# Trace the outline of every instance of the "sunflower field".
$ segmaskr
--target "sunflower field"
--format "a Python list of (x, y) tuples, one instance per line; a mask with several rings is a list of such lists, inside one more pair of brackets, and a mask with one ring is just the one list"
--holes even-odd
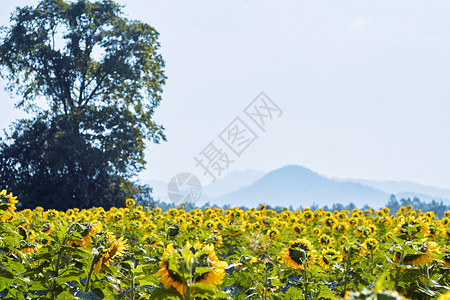
[(16, 210), (17, 198), (3, 189), (0, 193), (0, 299), (298, 299), (450, 299), (450, 210), (441, 220), (431, 212), (422, 212), (411, 207), (402, 207), (394, 213), (385, 208), (378, 210), (328, 211), (307, 209), (292, 211), (285, 209), (280, 214), (263, 206), (245, 211), (238, 208), (227, 209), (209, 208), (185, 211), (183, 206), (163, 212), (160, 208), (150, 209), (135, 205), (134, 199), (126, 199), (126, 207), (106, 210), (98, 207), (87, 210), (71, 209), (64, 212), (39, 208)]

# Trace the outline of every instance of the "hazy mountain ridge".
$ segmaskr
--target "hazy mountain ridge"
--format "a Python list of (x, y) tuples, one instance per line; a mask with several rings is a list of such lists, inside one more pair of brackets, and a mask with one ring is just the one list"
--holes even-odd
[(213, 199), (212, 203), (216, 204), (245, 205), (249, 207), (256, 206), (261, 203), (265, 203), (273, 205), (287, 206), (291, 205), (294, 207), (302, 206), (304, 207), (313, 205), (315, 203), (321, 205), (331, 205), (335, 203), (349, 204), (353, 203), (358, 206), (362, 202), (376, 207), (385, 204), (389, 199), (389, 194), (377, 189), (354, 182), (342, 182), (328, 178), (303, 167), (295, 165), (289, 165), (270, 172), (250, 186), (244, 187), (220, 197)]
[[(372, 207), (377, 208), (384, 206), (389, 200), (392, 193), (398, 198), (396, 199), (417, 197), (423, 201), (430, 202), (431, 200), (442, 201), (446, 204), (450, 204), (450, 190), (422, 185), (405, 181), (375, 181), (359, 179), (339, 179), (326, 177), (304, 167), (296, 165), (288, 165), (268, 173), (252, 170), (230, 172), (226, 176), (207, 186), (203, 187), (202, 196), (196, 204), (201, 206), (206, 203), (221, 205), (242, 206), (253, 207), (263, 203), (269, 204), (274, 206), (297, 207), (301, 206), (306, 207), (314, 204), (331, 206), (336, 203), (347, 205), (352, 203), (358, 207), (362, 207), (366, 204)], [(167, 195), (167, 183), (155, 180), (142, 182), (153, 186), (155, 199), (169, 203), (170, 201)]]
[(446, 189), (437, 187), (429, 186), (413, 182), (405, 181), (381, 181), (358, 179), (347, 179), (350, 181), (356, 182), (379, 189), (391, 194), (395, 194), (398, 198), (417, 197), (425, 201), (437, 200), (441, 200), (450, 204), (450, 189)]
[[(223, 177), (208, 185), (202, 187), (202, 192), (201, 201), (209, 201), (214, 198), (219, 197), (242, 187), (250, 185), (265, 175), (265, 172), (251, 169), (244, 171), (233, 171)], [(153, 187), (153, 195), (155, 199), (165, 202), (170, 202), (167, 192), (168, 182), (156, 180), (142, 180), (142, 184), (147, 184), (151, 187)]]

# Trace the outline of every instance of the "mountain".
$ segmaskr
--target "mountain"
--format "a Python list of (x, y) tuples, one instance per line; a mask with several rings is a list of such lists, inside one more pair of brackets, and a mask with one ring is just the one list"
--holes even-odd
[(439, 200), (443, 200), (444, 204), (446, 202), (450, 205), (450, 190), (446, 189), (429, 186), (407, 181), (379, 181), (359, 179), (349, 179), (349, 181), (357, 182), (374, 188), (379, 189), (391, 194), (395, 194), (397, 198), (412, 198), (417, 197), (424, 201), (431, 201), (432, 199)]
[[(256, 170), (249, 169), (245, 171), (232, 171), (222, 178), (217, 179), (215, 182), (203, 187), (202, 188), (202, 195), (200, 201), (207, 202), (214, 198), (219, 197), (236, 190), (242, 187), (250, 185), (265, 175), (265, 172)], [(142, 184), (147, 184), (151, 187), (153, 187), (153, 197), (167, 203), (171, 203), (167, 192), (168, 182), (156, 180), (142, 180)]]
[(252, 207), (264, 203), (274, 206), (283, 206), (287, 207), (291, 205), (295, 208), (301, 206), (306, 207), (311, 206), (315, 203), (321, 206), (326, 205), (330, 206), (335, 203), (340, 203), (344, 205), (352, 203), (361, 208), (365, 204), (375, 208), (383, 206), (389, 199), (389, 194), (378, 189), (355, 182), (343, 181), (328, 178), (312, 171), (304, 167), (296, 165), (289, 165), (265, 174), (262, 178), (250, 185), (211, 200), (211, 202), (218, 205), (229, 204), (232, 206), (243, 206)]

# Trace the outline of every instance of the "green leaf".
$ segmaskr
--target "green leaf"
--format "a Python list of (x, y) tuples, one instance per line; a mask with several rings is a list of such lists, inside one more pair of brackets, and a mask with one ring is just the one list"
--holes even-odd
[(300, 289), (296, 287), (290, 287), (287, 291), (284, 298), (286, 300), (298, 300), (303, 299), (303, 291)]
[(158, 287), (153, 290), (150, 297), (150, 300), (183, 300), (184, 298), (179, 294), (177, 290), (172, 287), (168, 289), (169, 288), (163, 287)]

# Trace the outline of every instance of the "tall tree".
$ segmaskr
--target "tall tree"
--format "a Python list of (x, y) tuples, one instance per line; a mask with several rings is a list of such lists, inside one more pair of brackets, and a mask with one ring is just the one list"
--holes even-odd
[(0, 47), (1, 76), (8, 81), (7, 89), (21, 97), (15, 106), (35, 115), (31, 120), (18, 120), (0, 144), (0, 185), (18, 195), (24, 207), (42, 206), (46, 208), (58, 208), (120, 205), (127, 198), (140, 191), (140, 187), (132, 182), (132, 178), (145, 167), (144, 153), (146, 140), (158, 143), (165, 139), (164, 128), (153, 121), (154, 111), (161, 101), (162, 88), (166, 79), (163, 69), (164, 62), (159, 52), (158, 32), (148, 24), (123, 17), (120, 6), (110, 0), (91, 2), (84, 0), (73, 2), (61, 0), (43, 0), (35, 7), (17, 8), (12, 14), (10, 27), (3, 29)]

